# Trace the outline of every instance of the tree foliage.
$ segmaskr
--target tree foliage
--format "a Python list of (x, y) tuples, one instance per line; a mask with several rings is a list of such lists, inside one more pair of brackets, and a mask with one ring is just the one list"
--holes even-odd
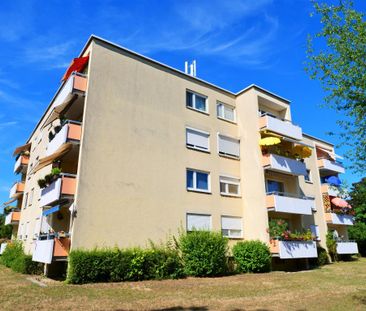
[(354, 183), (349, 194), (351, 198), (350, 202), (353, 207), (355, 211), (355, 215), (356, 221), (365, 223), (366, 225), (366, 178), (363, 178), (360, 182), (356, 183)]
[(5, 215), (1, 214), (0, 215), (0, 238), (5, 239), (10, 239), (12, 234), (12, 225), (5, 225)]
[(339, 120), (340, 130), (339, 134), (343, 145), (349, 146), (346, 156), (352, 160), (351, 168), (356, 172), (362, 173), (366, 171), (366, 27), (365, 14), (354, 10), (352, 0), (339, 0), (339, 5), (331, 5), (313, 0), (315, 13), (320, 16), (322, 27), (321, 31), (309, 37), (307, 54), (308, 58), (306, 69), (312, 79), (319, 79), (326, 93), (325, 104), (342, 114), (343, 118)]

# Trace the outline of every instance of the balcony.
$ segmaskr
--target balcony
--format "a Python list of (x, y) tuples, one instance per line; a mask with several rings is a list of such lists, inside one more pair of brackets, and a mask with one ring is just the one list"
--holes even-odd
[(41, 192), (40, 207), (49, 206), (59, 201), (64, 198), (65, 199), (69, 198), (74, 196), (76, 187), (76, 175), (66, 174), (62, 174), (59, 178), (51, 183), (48, 187), (44, 188)]
[(264, 114), (259, 119), (259, 128), (264, 130), (264, 129), (292, 138), (296, 140), (302, 140), (302, 128), (291, 123), (291, 121), (280, 119), (273, 116), (268, 115)]
[(315, 202), (314, 198), (306, 197), (305, 196), (301, 197), (297, 197), (293, 195), (285, 193), (276, 192), (272, 192), (267, 194), (266, 199), (266, 206), (269, 211), (297, 214), (307, 215), (311, 215), (313, 210), (315, 210)]
[(358, 254), (358, 246), (356, 242), (337, 242), (336, 248), (337, 254)]
[(327, 212), (329, 213), (325, 213), (325, 218), (327, 223), (337, 225), (354, 225), (354, 217), (351, 215), (341, 214), (331, 213)]
[(59, 147), (61, 147), (64, 143), (69, 142), (80, 142), (81, 136), (81, 124), (80, 122), (72, 121), (67, 121), (67, 122), (49, 143), (47, 147), (46, 154), (47, 157), (57, 151)]
[(305, 175), (307, 174), (306, 167), (305, 163), (297, 160), (274, 154), (266, 154), (262, 156), (262, 164), (265, 169), (269, 169), (270, 170), (279, 172), (296, 176)]
[(346, 171), (345, 170), (343, 166), (340, 162), (335, 161), (324, 158), (318, 158), (317, 162), (319, 170), (324, 172), (326, 174), (332, 175), (331, 174), (343, 173)]
[(35, 246), (32, 258), (33, 262), (34, 261), (50, 264), (53, 261), (66, 260), (69, 253), (70, 247), (70, 238), (66, 237), (49, 239), (43, 240), (39, 240), (35, 241)]
[(270, 250), (273, 256), (277, 256), (281, 259), (290, 259), (311, 258), (317, 258), (317, 249), (316, 242), (312, 241), (285, 241), (271, 240), (270, 245)]
[(29, 162), (29, 156), (23, 155), (20, 155), (15, 163), (14, 168), (14, 173), (18, 173), (23, 172), (25, 171), (27, 166)]
[(12, 198), (16, 197), (17, 194), (20, 194), (24, 192), (24, 186), (25, 186), (24, 182), (16, 182), (12, 187), (10, 190), (10, 192), (9, 197)]
[(322, 193), (327, 193), (329, 196), (336, 197), (339, 195), (339, 190), (338, 192), (337, 187), (329, 185), (328, 183), (324, 183), (321, 185), (321, 189)]
[(87, 77), (84, 75), (77, 73), (75, 73), (71, 75), (70, 76), (64, 84), (61, 89), (56, 96), (56, 97), (53, 102), (52, 108), (54, 109), (59, 106), (65, 105), (66, 104), (71, 100), (73, 96), (77, 94), (81, 94), (85, 93), (87, 86)]
[(11, 224), (12, 225), (18, 224), (20, 219), (20, 211), (13, 211), (15, 212), (11, 212), (6, 216), (4, 224), (7, 225)]

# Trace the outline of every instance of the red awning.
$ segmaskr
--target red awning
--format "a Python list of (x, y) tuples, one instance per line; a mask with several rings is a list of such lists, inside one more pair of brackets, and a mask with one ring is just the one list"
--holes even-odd
[(85, 56), (87, 57), (74, 58), (70, 65), (66, 71), (62, 79), (62, 81), (64, 81), (68, 79), (68, 78), (72, 73), (73, 72), (81, 72), (85, 67), (89, 59), (89, 56)]
[(332, 203), (338, 207), (343, 208), (352, 208), (351, 205), (348, 204), (348, 202), (340, 198), (336, 197), (331, 200)]

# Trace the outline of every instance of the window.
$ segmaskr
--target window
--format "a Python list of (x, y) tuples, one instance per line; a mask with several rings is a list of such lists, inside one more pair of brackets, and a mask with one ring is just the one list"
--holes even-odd
[(284, 191), (284, 184), (281, 182), (271, 180), (267, 180), (267, 192), (270, 193), (274, 192), (279, 193), (283, 193)]
[(240, 154), (240, 140), (218, 134), (218, 144), (219, 154), (232, 157), (239, 158)]
[(187, 231), (200, 230), (211, 230), (211, 215), (195, 214), (187, 214), (187, 220), (186, 218), (187, 224)]
[(31, 191), (30, 190), (29, 198), (28, 203), (29, 201), (29, 206), (31, 206), (33, 201), (34, 189), (33, 187)]
[(190, 128), (186, 128), (186, 144), (188, 148), (196, 149), (198, 150), (205, 151), (209, 151), (209, 133), (194, 129)]
[(307, 172), (306, 175), (304, 175), (305, 182), (312, 183), (311, 172), (308, 168), (306, 171)]
[(25, 193), (24, 198), (24, 209), (26, 209), (28, 202), (28, 193)]
[(235, 196), (239, 196), (240, 194), (240, 179), (230, 177), (220, 176), (220, 192), (222, 195)]
[(19, 234), (20, 232), (19, 236), (19, 240), (22, 240), (22, 238), (24, 234), (24, 224), (22, 223), (21, 225), (20, 223), (20, 227)]
[(315, 236), (318, 241), (320, 236), (319, 229), (318, 225), (310, 225), (311, 232), (313, 236)]
[(37, 217), (35, 220), (34, 234), (33, 238), (37, 238), (39, 235), (41, 228), (41, 217)]
[(187, 170), (187, 189), (189, 190), (205, 192), (210, 192), (210, 182), (209, 173), (205, 172), (188, 169)]
[(222, 235), (226, 237), (233, 238), (241, 238), (242, 236), (242, 218), (238, 217), (222, 216), (221, 219)]
[(234, 122), (236, 121), (235, 108), (229, 105), (219, 102), (217, 104), (217, 117), (223, 119)]
[(24, 230), (24, 234), (23, 239), (27, 239), (28, 237), (29, 223), (30, 222), (26, 222)]
[(202, 111), (208, 113), (207, 97), (188, 91), (186, 93), (186, 106), (196, 110)]

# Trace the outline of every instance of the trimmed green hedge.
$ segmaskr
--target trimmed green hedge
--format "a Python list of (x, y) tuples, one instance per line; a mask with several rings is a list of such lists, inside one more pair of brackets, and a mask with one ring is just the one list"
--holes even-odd
[(184, 266), (184, 270), (187, 275), (203, 277), (218, 276), (224, 275), (228, 273), (227, 255), (228, 245), (228, 239), (222, 236), (220, 232), (198, 231), (194, 231), (189, 233), (181, 235), (179, 241), (179, 248), (181, 252)]
[(233, 247), (233, 251), (234, 259), (237, 265), (237, 271), (246, 273), (251, 272), (258, 273), (265, 272), (269, 272), (271, 269), (271, 254), (269, 249), (267, 245), (263, 242), (256, 240), (251, 241), (247, 241), (239, 242)]
[(21, 242), (17, 241), (12, 241), (14, 242), (8, 244), (1, 257), (1, 263), (10, 268), (14, 271), (25, 274), (42, 274), (42, 264), (32, 261), (32, 256), (24, 253), (23, 247)]
[(78, 250), (70, 251), (67, 281), (74, 284), (80, 284), (94, 282), (107, 282), (134, 281), (154, 279), (180, 278), (184, 276), (182, 263), (177, 251), (161, 247), (162, 248), (142, 249), (138, 248), (130, 249), (120, 249), (116, 248), (110, 249)]

